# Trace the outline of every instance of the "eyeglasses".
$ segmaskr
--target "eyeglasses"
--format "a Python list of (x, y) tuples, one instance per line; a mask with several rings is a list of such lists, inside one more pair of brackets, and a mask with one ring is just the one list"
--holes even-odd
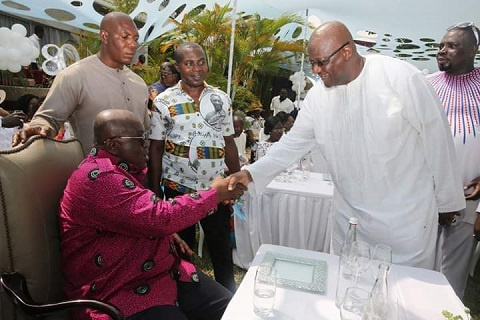
[(141, 135), (143, 136), (113, 136), (108, 138), (104, 140), (101, 144), (105, 144), (108, 140), (117, 139), (131, 139), (140, 141), (142, 145), (146, 145), (145, 144), (148, 140), (148, 136), (150, 135), (146, 132)]
[(311, 67), (314, 68), (316, 64), (319, 68), (320, 67), (327, 65), (332, 57), (336, 54), (351, 42), (349, 41), (348, 41), (339, 48), (336, 50), (326, 58), (322, 60), (314, 61), (310, 61)]
[(476, 40), (476, 43), (474, 44), (478, 45), (479, 43), (479, 37), (478, 30), (474, 23), (472, 22), (461, 22), (463, 23), (458, 23), (447, 28), (447, 31), (450, 31), (457, 28), (462, 29), (471, 28)]

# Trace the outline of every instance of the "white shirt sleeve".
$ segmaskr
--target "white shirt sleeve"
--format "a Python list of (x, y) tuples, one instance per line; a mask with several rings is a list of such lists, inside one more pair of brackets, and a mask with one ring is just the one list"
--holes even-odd
[(253, 179), (253, 184), (249, 186), (249, 193), (261, 193), (269, 183), (283, 170), (287, 168), (309, 151), (316, 145), (315, 136), (313, 128), (313, 118), (308, 111), (309, 108), (305, 107), (299, 114), (295, 123), (288, 135), (283, 135), (281, 139), (268, 149), (268, 153), (262, 158), (246, 168), (250, 173)]

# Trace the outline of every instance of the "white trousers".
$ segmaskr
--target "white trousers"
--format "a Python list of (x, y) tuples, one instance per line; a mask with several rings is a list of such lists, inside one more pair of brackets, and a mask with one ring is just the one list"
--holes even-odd
[(457, 217), (457, 222), (449, 227), (445, 227), (439, 226), (436, 255), (435, 269), (444, 274), (459, 298), (462, 299), (464, 294), (465, 289), (468, 278), (471, 261), (476, 247), (477, 242), (473, 237), (473, 230), (472, 217), (476, 217), (476, 213), (477, 201), (467, 201), (467, 208), (461, 212), (463, 216)]

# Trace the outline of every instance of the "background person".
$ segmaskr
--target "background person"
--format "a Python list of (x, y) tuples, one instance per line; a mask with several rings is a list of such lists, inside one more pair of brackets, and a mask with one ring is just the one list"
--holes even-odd
[(164, 91), (168, 88), (173, 86), (173, 85), (177, 84), (180, 79), (180, 75), (173, 64), (170, 62), (163, 62), (161, 65), (160, 79), (149, 87), (150, 95), (150, 99), (153, 101), (156, 96)]
[(273, 112), (273, 115), (276, 115), (278, 112), (283, 111), (287, 113), (289, 113), (294, 110), (294, 105), (292, 101), (287, 97), (287, 88), (283, 88), (279, 90), (279, 95), (272, 98), (270, 106), (270, 110), (274, 111)]
[[(295, 120), (291, 113), (287, 113), (283, 111), (279, 111), (276, 116), (280, 118), (282, 122), (284, 129), (285, 133), (288, 133), (293, 126)], [(293, 112), (297, 111), (295, 110), (291, 111)]]
[(238, 182), (245, 184), (253, 180), (252, 192), (261, 192), (275, 176), (317, 145), (325, 158), (335, 186), (334, 202), (335, 211), (331, 242), (333, 252), (338, 255), (348, 227), (349, 217), (358, 218), (357, 239), (372, 244), (387, 244), (393, 248), (393, 263), (432, 269), (434, 265), (438, 224), (451, 224), (460, 210), (466, 206), (457, 169), (453, 144), (446, 119), (436, 94), (421, 72), (406, 62), (394, 58), (378, 55), (361, 56), (357, 51), (351, 35), (344, 24), (334, 21), (324, 23), (313, 32), (308, 45), (308, 52), (314, 73), (318, 74), (321, 80), (309, 91), (292, 129), (257, 162), (231, 177), (231, 187)]
[(264, 132), (268, 139), (260, 142), (257, 144), (256, 157), (256, 161), (266, 155), (268, 149), (275, 143), (280, 140), (284, 132), (284, 127), (282, 123), (281, 118), (277, 116), (272, 116), (265, 121), (264, 128)]
[[(44, 30), (43, 26), (37, 24), (34, 28), (34, 32), (29, 38), (29, 39), (37, 49), (41, 52), (41, 47), (42, 49), (41, 43), (40, 43), (44, 36)], [(31, 68), (34, 70), (38, 70), (39, 68), (36, 62), (36, 59), (33, 59), (31, 64)]]
[(100, 33), (101, 47), (98, 53), (75, 63), (59, 73), (56, 77), (45, 100), (28, 125), (14, 136), (13, 146), (23, 143), (32, 135), (47, 135), (52, 137), (56, 135), (65, 121), (69, 121), (75, 137), (81, 141), (85, 154), (89, 152), (93, 142), (93, 132), (92, 128), (95, 116), (101, 111), (114, 107), (114, 108), (130, 110), (139, 117), (148, 129), (150, 121), (147, 106), (148, 96), (147, 87), (144, 81), (126, 66), (130, 63), (138, 47), (138, 31), (131, 18), (126, 14), (118, 12), (110, 12), (103, 18), (100, 27)]
[(450, 27), (440, 42), (437, 58), (438, 67), (440, 71), (428, 77), (433, 87), (441, 100), (452, 133), (458, 165), (463, 185), (466, 192), (467, 205), (465, 210), (461, 210), (459, 215), (451, 226), (440, 226), (437, 250), (436, 269), (444, 274), (459, 297), (463, 297), (468, 277), (471, 260), (477, 241), (472, 237), (473, 226), (477, 220), (480, 225), (480, 218), (476, 211), (480, 194), (480, 140), (475, 128), (480, 122), (480, 118), (477, 112), (480, 107), (480, 68), (474, 68), (474, 61), (478, 48), (478, 29), (471, 23), (463, 23)]
[(20, 110), (27, 115), (28, 122), (29, 121), (30, 121), (35, 113), (38, 109), (40, 105), (40, 99), (38, 96), (30, 94), (25, 94), (18, 99), (15, 105), (15, 110)]

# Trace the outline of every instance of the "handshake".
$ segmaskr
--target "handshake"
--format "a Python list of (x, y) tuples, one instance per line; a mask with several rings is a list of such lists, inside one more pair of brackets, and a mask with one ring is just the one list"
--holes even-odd
[(217, 178), (212, 182), (211, 187), (216, 190), (217, 194), (217, 202), (227, 204), (233, 204), (236, 199), (243, 195), (247, 188), (248, 183), (252, 181), (251, 175), (247, 170), (242, 170), (225, 178)]

